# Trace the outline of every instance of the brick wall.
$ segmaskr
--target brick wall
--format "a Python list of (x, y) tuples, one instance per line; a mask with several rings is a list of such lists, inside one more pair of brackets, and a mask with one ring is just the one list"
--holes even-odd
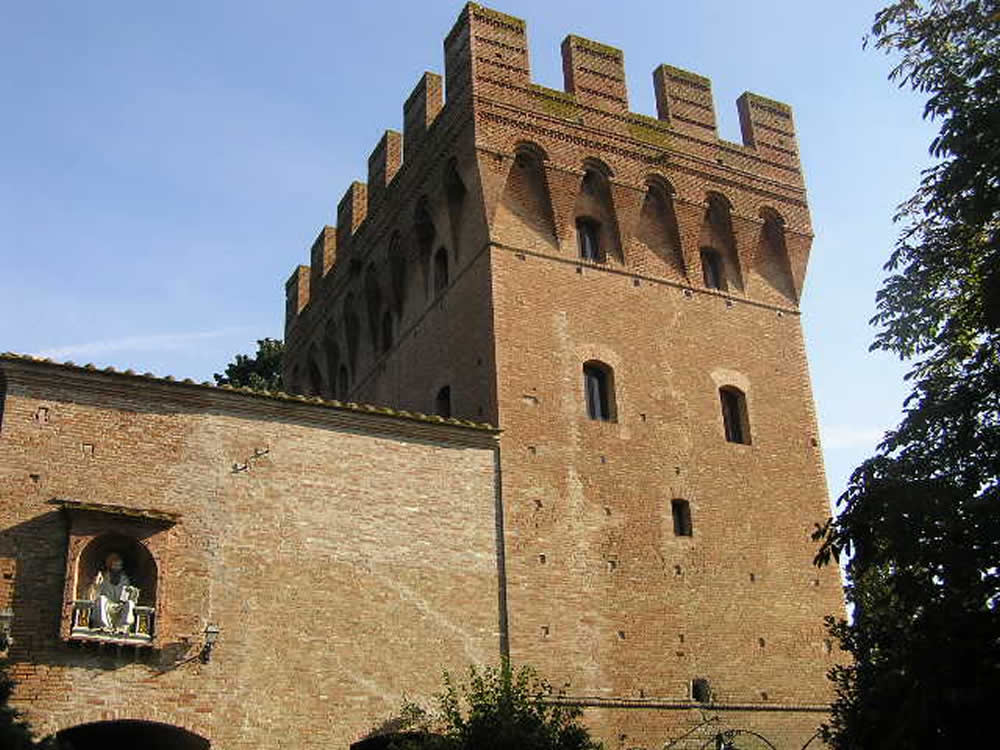
[[(363, 364), (358, 397), (432, 411), (435, 384), (449, 382), (458, 413), (500, 425), (511, 656), (540, 668), (570, 699), (588, 707), (587, 719), (610, 747), (658, 746), (701, 725), (756, 730), (784, 747), (801, 747), (813, 733), (831, 696), (825, 673), (833, 663), (822, 619), (843, 609), (838, 571), (813, 569), (810, 531), (829, 511), (798, 307), (812, 236), (791, 111), (787, 105), (747, 92), (738, 101), (744, 143), (718, 139), (710, 79), (663, 64), (653, 72), (658, 118), (629, 113), (622, 51), (572, 35), (562, 43), (565, 92), (531, 83), (524, 21), (470, 3), (444, 42), (449, 100), (421, 145), (405, 149), (414, 171), (385, 193), (382, 211), (369, 216), (357, 235), (408, 231), (414, 195), (424, 195), (439, 235), (448, 218), (438, 167), (453, 158), (468, 189), (464, 229), (450, 246), (461, 280), (441, 295), (417, 288), (407, 300), (420, 332)], [(582, 366), (590, 360), (605, 364), (614, 377), (615, 420), (605, 422), (586, 418)], [(720, 403), (721, 387), (737, 387), (745, 398), (751, 444), (726, 442)], [(577, 227), (580, 219), (592, 223), (600, 248), (598, 262), (581, 262)], [(353, 286), (348, 279), (312, 298), (310, 304), (332, 312)], [(675, 536), (670, 501), (689, 502), (694, 535)], [(693, 678), (709, 679), (716, 702), (710, 711), (691, 707)], [(315, 340), (320, 325), (308, 313), (291, 322), (290, 341)], [(720, 279), (708, 283), (704, 249), (715, 252)], [(287, 367), (302, 366), (305, 345), (295, 343)], [(360, 254), (378, 259), (379, 243), (358, 242)], [(461, 136), (442, 138), (446, 121)]]
[[(10, 669), (18, 684), (14, 702), (42, 734), (105, 719), (143, 719), (182, 727), (208, 738), (214, 747), (344, 747), (397, 708), (402, 694), (425, 695), (439, 688), (441, 670), (497, 660), (499, 639), (495, 518), (495, 449), (490, 431), (121, 375), (8, 359), (0, 362), (8, 384), (0, 433), (0, 570), (5, 571), (0, 608), (11, 605), (15, 614)], [(85, 521), (73, 520), (73, 539), (114, 531), (136, 535), (154, 555), (159, 569), (155, 650), (76, 644), (62, 640), (64, 584), (74, 576), (74, 558), (67, 565), (68, 517), (49, 502), (54, 499), (122, 506), (116, 513), (82, 512)], [(196, 659), (207, 623), (218, 624), (222, 631), (207, 665)], [(152, 525), (122, 512), (151, 510), (180, 515), (176, 524)]]
[[(531, 83), (524, 21), (469, 3), (445, 40), (446, 102), (440, 76), (425, 73), (403, 107), (404, 137), (389, 130), (370, 157), (368, 181), (352, 183), (339, 204), (338, 228), (326, 227), (287, 287), (285, 383), (294, 391), (431, 413), (441, 386), (449, 385), (454, 415), (499, 425), (500, 517), (494, 516), (492, 437), (419, 418), (377, 418), (368, 411), (199, 391), (194, 401), (161, 384), (153, 393), (117, 385), (37, 391), (14, 384), (4, 417), (5, 482), (16, 495), (9, 539), (3, 558), (17, 561), (18, 611), (39, 612), (38, 637), (18, 615), (22, 699), (51, 727), (61, 699), (80, 695), (72, 714), (156, 711), (204, 731), (219, 746), (278, 744), (304, 726), (325, 744), (338, 743), (393, 706), (400, 692), (418, 695), (436, 685), (439, 668), (493, 659), (500, 649), (539, 668), (573, 701), (608, 747), (658, 747), (685, 734), (699, 748), (721, 728), (759, 732), (780, 747), (801, 748), (824, 717), (832, 659), (821, 619), (843, 609), (837, 570), (812, 568), (811, 525), (829, 513), (798, 306), (813, 236), (789, 106), (748, 92), (738, 100), (743, 144), (718, 139), (710, 79), (665, 65), (653, 72), (658, 118), (629, 113), (622, 51), (574, 36), (563, 43), (565, 92)], [(224, 627), (217, 660), (152, 676), (149, 667), (51, 643), (59, 606), (46, 591), (63, 585), (65, 531), (43, 500), (59, 496), (98, 500), (111, 493), (121, 502), (185, 514), (149, 542), (167, 565), (161, 659), (196, 647), (208, 601)], [(601, 362), (613, 383), (613, 420), (586, 417), (582, 364)], [(719, 390), (736, 387), (745, 399), (749, 444), (726, 441)], [(322, 635), (296, 617), (300, 577), (328, 603)], [(595, 263), (580, 260), (578, 221), (593, 225), (601, 250)], [(694, 533), (676, 536), (670, 501), (688, 501)], [(495, 529), (503, 522), (507, 588), (499, 593)], [(264, 444), (271, 448), (252, 471), (232, 473), (231, 465)], [(715, 695), (711, 706), (691, 701), (693, 678), (708, 680)], [(509, 606), (509, 644), (498, 629), (498, 592)], [(261, 670), (281, 704), (258, 704)], [(717, 255), (719, 279), (706, 274), (706, 248)], [(31, 421), (46, 398), (55, 422)], [(94, 675), (93, 687), (77, 689), (80, 674)], [(330, 717), (327, 700), (349, 718)], [(308, 715), (292, 722), (289, 704)]]

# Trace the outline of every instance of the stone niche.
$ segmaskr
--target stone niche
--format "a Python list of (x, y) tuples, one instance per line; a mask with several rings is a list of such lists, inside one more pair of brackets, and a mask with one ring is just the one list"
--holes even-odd
[(164, 608), (165, 595), (163, 563), (170, 537), (167, 531), (181, 520), (179, 515), (161, 511), (58, 499), (50, 502), (63, 510), (68, 526), (67, 555), (60, 634), (63, 640), (104, 645), (158, 648), (161, 638), (157, 625)]

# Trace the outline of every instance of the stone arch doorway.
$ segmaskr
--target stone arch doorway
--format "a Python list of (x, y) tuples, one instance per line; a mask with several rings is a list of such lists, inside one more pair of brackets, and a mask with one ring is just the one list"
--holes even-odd
[(56, 735), (62, 750), (113, 750), (139, 748), (146, 750), (209, 750), (210, 742), (200, 735), (176, 726), (156, 722), (133, 720), (114, 720), (83, 724), (59, 731)]

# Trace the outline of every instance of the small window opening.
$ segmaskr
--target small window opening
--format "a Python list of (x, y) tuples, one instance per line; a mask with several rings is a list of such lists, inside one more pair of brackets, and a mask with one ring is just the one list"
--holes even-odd
[(720, 254), (716, 250), (707, 248), (701, 250), (701, 257), (703, 272), (704, 283), (707, 288), (722, 290), (726, 289), (725, 278)]
[(604, 257), (600, 243), (600, 224), (592, 219), (582, 218), (577, 220), (576, 225), (579, 250), (581, 259), (596, 262), (604, 262)]
[(588, 362), (583, 366), (585, 398), (588, 417), (593, 420), (606, 421), (612, 421), (614, 417), (613, 383), (610, 368), (595, 362)]
[(391, 348), (393, 344), (393, 320), (391, 312), (387, 310), (383, 313), (381, 329), (382, 349), (383, 353), (388, 352)]
[(310, 395), (317, 396), (322, 395), (323, 387), (322, 375), (313, 355), (311, 354), (308, 365), (308, 370), (310, 390)]
[(438, 393), (435, 400), (435, 413), (441, 417), (448, 418), (452, 417), (451, 395), (450, 386), (445, 385), (441, 388)]
[(733, 443), (750, 444), (750, 436), (746, 406), (745, 395), (738, 389), (731, 387), (720, 388), (720, 396), (723, 420), (726, 440)]
[(449, 283), (448, 260), (447, 251), (445, 247), (440, 247), (435, 255), (434, 266), (434, 290), (435, 294), (439, 294), (445, 290)]
[(712, 698), (712, 693), (709, 681), (704, 678), (694, 678), (691, 683), (691, 694), (694, 701), (701, 703), (710, 703)]
[(671, 505), (674, 533), (677, 536), (684, 536), (688, 537), (692, 536), (692, 526), (690, 506), (688, 500), (679, 499), (672, 499)]

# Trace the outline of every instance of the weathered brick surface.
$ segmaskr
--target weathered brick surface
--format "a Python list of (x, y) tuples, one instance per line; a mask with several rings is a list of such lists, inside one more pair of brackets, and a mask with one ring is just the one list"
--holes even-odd
[[(493, 439), (491, 432), (167, 383), (14, 360), (0, 362), (8, 383), (0, 439), (0, 556), (5, 574), (1, 605), (15, 611), (11, 670), (18, 683), (15, 701), (42, 734), (103, 719), (141, 719), (181, 726), (210, 740), (213, 747), (344, 747), (398, 706), (403, 691), (424, 695), (439, 686), (441, 668), (461, 670), (470, 662), (492, 662), (498, 657), (498, 630)], [(63, 590), (76, 588), (75, 553), (90, 536), (111, 532), (136, 533), (156, 558), (158, 623), (154, 651), (65, 643)], [(133, 518), (98, 513), (74, 525), (67, 558), (67, 518), (48, 502), (54, 498), (180, 513), (178, 524), (139, 531)], [(209, 664), (188, 660), (199, 652), (207, 623), (218, 624), (222, 631)]]
[[(743, 144), (718, 139), (709, 79), (665, 65), (654, 72), (659, 118), (628, 112), (621, 51), (575, 36), (563, 43), (566, 92), (531, 83), (524, 22), (470, 3), (445, 39), (446, 102), (440, 76), (425, 73), (403, 108), (404, 136), (389, 131), (370, 156), (368, 184), (354, 182), (339, 205), (337, 230), (327, 227), (287, 284), (285, 382), (293, 391), (431, 413), (445, 385), (456, 417), (490, 421), (502, 430), (496, 455), (476, 431), (282, 401), (252, 408), (230, 393), (184, 399), (164, 385), (149, 393), (74, 384), (62, 393), (13, 386), (0, 440), (6, 484), (18, 499), (5, 522), (38, 546), (7, 544), (0, 563), (32, 566), (10, 590), (40, 612), (37, 638), (19, 615), (21, 699), (48, 727), (67, 726), (114, 695), (112, 712), (197, 727), (218, 746), (341, 742), (390, 707), (398, 694), (426, 695), (442, 667), (493, 659), (499, 650), (541, 669), (610, 747), (703, 747), (720, 730), (756, 731), (781, 748), (800, 748), (814, 732), (831, 694), (824, 675), (833, 663), (821, 618), (844, 611), (837, 571), (812, 569), (810, 529), (829, 512), (798, 308), (812, 236), (790, 108), (752, 93), (739, 98)], [(159, 657), (195, 647), (208, 601), (225, 627), (217, 660), (152, 676), (144, 664), (98, 670), (102, 656), (53, 643), (60, 612), (48, 589), (65, 585), (65, 534), (42, 501), (55, 496), (99, 500), (184, 512), (184, 520), (148, 540), (168, 576), (156, 596), (164, 615)], [(588, 419), (583, 394), (583, 364), (594, 360), (612, 373), (614, 420)], [(745, 394), (750, 444), (726, 442), (720, 405), (723, 386)], [(597, 262), (581, 261), (577, 233), (580, 218), (592, 223), (602, 251)], [(694, 535), (676, 536), (670, 501), (690, 503)], [(717, 253), (722, 288), (708, 288), (702, 263), (706, 247)], [(231, 464), (265, 444), (272, 449), (251, 472), (231, 473)], [(300, 615), (302, 579), (321, 604), (320, 622)], [(709, 680), (715, 702), (698, 706), (691, 698), (693, 678)], [(29, 419), (46, 398), (62, 418), (43, 427)], [(273, 703), (260, 703), (262, 673)], [(59, 700), (72, 718), (54, 718)]]
[[(439, 385), (450, 384), (456, 415), (489, 418), (502, 428), (501, 455), (511, 655), (541, 668), (575, 700), (593, 707), (587, 718), (610, 744), (653, 746), (692, 728), (691, 679), (708, 678), (727, 725), (760, 731), (787, 747), (800, 746), (810, 737), (830, 696), (825, 674), (831, 663), (821, 617), (843, 611), (837, 571), (812, 569), (810, 530), (827, 513), (826, 492), (798, 309), (812, 233), (789, 107), (751, 93), (739, 98), (743, 145), (718, 139), (709, 79), (665, 65), (654, 71), (659, 120), (628, 112), (621, 51), (572, 35), (562, 44), (566, 93), (531, 83), (523, 21), (469, 4), (445, 41), (448, 100), (417, 148), (407, 148), (401, 178), (387, 188), (382, 210), (358, 229), (358, 253), (379, 263), (384, 237), (395, 232), (419, 244), (413, 204), (422, 195), (438, 236), (455, 211), (442, 188), (439, 166), (453, 159), (468, 191), (459, 215), (465, 229), (447, 238), (458, 282), (442, 293), (411, 283), (399, 319), (401, 339), (386, 351), (361, 355), (351, 396), (431, 411)], [(364, 292), (347, 267), (334, 268), (324, 287), (288, 328), (290, 378), (308, 369), (307, 353), (345, 296)], [(587, 419), (583, 398), (582, 364), (596, 359), (612, 369), (618, 417), (612, 423)], [(724, 437), (718, 390), (736, 386), (745, 394), (752, 444), (729, 444)], [(576, 223), (582, 216), (596, 223), (603, 257), (599, 263), (580, 262)], [(692, 508), (694, 536), (674, 536), (670, 500), (686, 499)], [(718, 252), (724, 289), (705, 289), (701, 249)]]
[[(748, 92), (738, 100), (744, 144), (719, 140), (709, 79), (665, 65), (654, 71), (659, 120), (628, 112), (622, 51), (571, 35), (563, 44), (565, 93), (531, 83), (523, 21), (469, 4), (445, 41), (448, 100), (425, 135), (423, 114), (397, 180), (388, 186), (380, 212), (369, 215), (355, 236), (358, 256), (379, 267), (388, 235), (410, 238), (414, 271), (398, 316), (399, 340), (381, 352), (370, 346), (357, 360), (350, 397), (431, 411), (439, 385), (450, 384), (456, 415), (491, 419), (502, 428), (501, 459), (511, 657), (537, 666), (588, 710), (588, 720), (610, 746), (658, 746), (699, 724), (757, 730), (782, 746), (799, 747), (810, 738), (831, 695), (824, 675), (832, 663), (821, 618), (843, 611), (837, 571), (812, 569), (810, 529), (827, 514), (826, 491), (798, 308), (812, 238), (790, 107)], [(365, 293), (358, 276), (342, 263), (287, 328), (289, 378), (303, 391), (315, 386), (301, 378), (326, 326), (339, 326), (338, 304)], [(586, 418), (581, 367), (593, 359), (612, 370), (617, 419), (607, 423)], [(728, 443), (724, 436), (718, 390), (727, 385), (745, 393), (751, 444)], [(432, 234), (449, 248), (453, 285), (437, 291), (419, 237)], [(581, 216), (596, 225), (603, 257), (596, 263), (580, 261), (576, 225)], [(457, 210), (442, 187), (442, 164), (456, 164), (467, 194)], [(709, 679), (717, 705), (706, 715), (690, 707), (692, 678)], [(670, 506), (674, 498), (691, 503), (694, 536), (675, 537)], [(723, 289), (706, 289), (700, 251), (708, 246), (718, 253)], [(415, 216), (421, 200), (435, 229)], [(444, 231), (458, 216), (461, 232)]]

